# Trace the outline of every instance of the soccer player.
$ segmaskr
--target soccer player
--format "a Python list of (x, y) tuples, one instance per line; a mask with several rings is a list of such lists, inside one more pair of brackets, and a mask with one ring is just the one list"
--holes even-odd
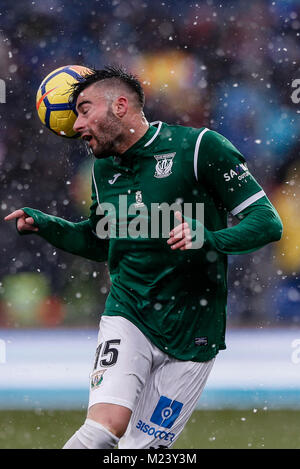
[[(250, 173), (241, 153), (223, 136), (206, 128), (193, 128), (157, 122), (149, 125), (143, 113), (144, 97), (142, 86), (136, 77), (117, 67), (108, 67), (102, 70), (95, 70), (72, 89), (78, 115), (74, 128), (88, 144), (95, 157), (92, 178), (92, 202), (89, 219), (78, 223), (72, 223), (31, 208), (19, 209), (7, 216), (6, 220), (17, 219), (17, 229), (22, 234), (35, 233), (58, 248), (97, 261), (108, 261), (112, 285), (101, 319), (94, 367), (91, 374), (88, 413), (85, 422), (63, 447), (69, 449), (114, 448), (119, 442), (119, 448), (159, 448), (172, 446), (195, 408), (219, 350), (225, 349), (225, 336), (227, 281), (227, 255), (249, 253), (281, 238), (282, 230), (281, 220), (262, 188)], [(186, 216), (178, 209), (166, 238), (161, 226), (154, 237), (145, 227), (157, 228), (150, 215), (152, 207), (170, 207), (175, 203), (184, 206), (204, 205), (204, 220)], [(227, 212), (240, 219), (235, 226), (227, 228)], [(195, 246), (195, 231), (204, 237)], [(142, 224), (145, 229), (136, 236)]]

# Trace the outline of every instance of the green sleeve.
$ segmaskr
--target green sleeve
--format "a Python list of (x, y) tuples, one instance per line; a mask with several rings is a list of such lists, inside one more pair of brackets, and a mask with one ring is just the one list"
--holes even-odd
[(249, 171), (244, 157), (234, 145), (230, 141), (220, 134), (214, 131), (207, 130), (202, 137), (199, 149), (196, 168), (198, 182), (208, 188), (216, 202), (220, 202), (228, 211), (235, 215), (252, 202), (265, 195), (262, 188)]
[(243, 156), (234, 145), (222, 135), (207, 129), (199, 137), (199, 150), (195, 164), (196, 177), (199, 183), (205, 185), (217, 203), (218, 202), (241, 221), (237, 225), (216, 231), (209, 231), (204, 226), (204, 246), (226, 254), (242, 254), (249, 253), (261, 248), (271, 242), (279, 240), (282, 235), (282, 223), (278, 214), (261, 187), (250, 172)]
[[(65, 220), (61, 218), (49, 215), (35, 209), (26, 207), (22, 210), (34, 219), (35, 224), (40, 230), (34, 233), (40, 236), (54, 246), (67, 252), (87, 258), (96, 261), (106, 261), (108, 257), (109, 239), (99, 239), (96, 234), (96, 226), (101, 217), (96, 212), (98, 205), (95, 188), (93, 182), (92, 191), (92, 204), (90, 208), (90, 215), (88, 219), (82, 222), (74, 223)], [(22, 234), (27, 234), (32, 232), (27, 232)]]
[(283, 227), (280, 217), (268, 198), (265, 196), (255, 202), (239, 213), (238, 217), (240, 221), (237, 225), (213, 232), (206, 229), (204, 231), (205, 244), (209, 247), (225, 254), (243, 254), (250, 253), (263, 247), (268, 243), (280, 240), (282, 235)]

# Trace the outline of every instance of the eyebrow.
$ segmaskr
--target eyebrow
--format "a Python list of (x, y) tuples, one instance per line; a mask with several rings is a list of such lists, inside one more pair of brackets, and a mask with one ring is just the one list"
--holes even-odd
[(85, 100), (81, 102), (77, 107), (78, 110), (81, 109), (79, 108), (85, 104), (89, 104), (92, 102), (88, 100)]

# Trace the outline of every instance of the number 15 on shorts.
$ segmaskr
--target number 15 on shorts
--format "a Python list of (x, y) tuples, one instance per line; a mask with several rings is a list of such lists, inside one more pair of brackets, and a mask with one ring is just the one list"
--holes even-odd
[[(113, 340), (109, 340), (104, 343), (99, 344), (99, 345), (96, 350), (96, 354), (94, 366), (94, 370), (96, 370), (99, 362), (99, 366), (102, 367), (109, 367), (115, 365), (117, 361), (118, 357), (118, 349), (112, 346), (115, 345), (120, 345), (121, 341), (120, 339), (115, 339)], [(101, 352), (102, 349), (102, 353)]]

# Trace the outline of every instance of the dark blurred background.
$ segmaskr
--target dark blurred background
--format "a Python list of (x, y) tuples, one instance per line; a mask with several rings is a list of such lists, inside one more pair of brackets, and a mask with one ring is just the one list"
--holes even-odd
[[(206, 126), (221, 133), (231, 140), (245, 156), (249, 167), (279, 212), (284, 224), (284, 235), (281, 241), (249, 255), (229, 257), (229, 288), (228, 321), (230, 326), (300, 326), (300, 257), (299, 106), (292, 101), (292, 81), (300, 77), (300, 1), (261, 1), (182, 0), (72, 1), (54, 0), (18, 1), (0, 0), (0, 78), (6, 82), (6, 104), (0, 104), (0, 169), (1, 213), (3, 217), (13, 210), (28, 206), (77, 222), (87, 217), (90, 201), (90, 170), (92, 161), (86, 154), (81, 142), (55, 136), (40, 124), (35, 109), (35, 97), (39, 84), (46, 75), (59, 66), (77, 64), (99, 68), (108, 64), (121, 64), (141, 78), (146, 94), (146, 115), (149, 121), (157, 120), (197, 127)], [(82, 259), (55, 249), (35, 235), (22, 237), (17, 234), (14, 224), (1, 221), (0, 314), (0, 327), (15, 327), (96, 326), (110, 286), (106, 266)]]

